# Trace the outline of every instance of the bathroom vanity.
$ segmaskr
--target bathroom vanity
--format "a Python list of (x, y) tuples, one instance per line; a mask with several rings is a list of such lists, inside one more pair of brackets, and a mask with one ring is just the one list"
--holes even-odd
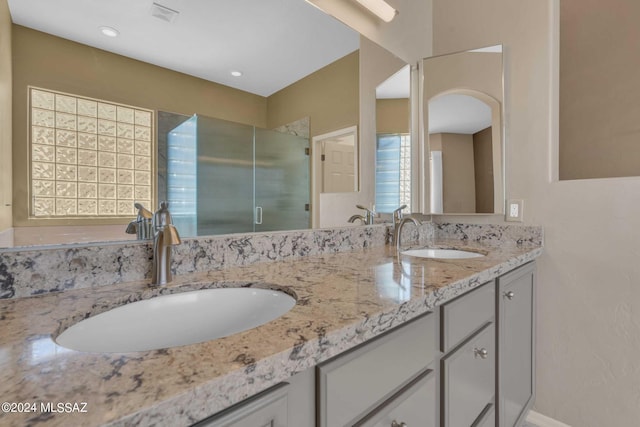
[[(533, 376), (535, 263), (531, 262), (454, 299), (356, 348), (295, 376), (290, 380), (197, 424), (197, 427), (218, 427), (230, 425), (241, 427), (272, 426), (323, 427), (340, 426), (399, 427), (403, 426), (444, 427), (463, 426), (486, 427), (513, 427), (521, 424), (533, 402), (534, 394)], [(303, 405), (291, 402), (302, 399)]]
[[(309, 231), (309, 241), (324, 243), (307, 256), (281, 256), (277, 261), (250, 263), (226, 254), (225, 265), (177, 275), (166, 288), (148, 288), (148, 280), (131, 280), (124, 283), (0, 301), (0, 355), (4, 369), (0, 370), (0, 394), (8, 402), (86, 403), (86, 412), (12, 412), (0, 414), (0, 425), (19, 426), (37, 422), (46, 426), (78, 425), (95, 426), (282, 426), (471, 426), (518, 426), (533, 401), (533, 345), (535, 260), (542, 252), (540, 230), (524, 237), (503, 226), (455, 226), (424, 224), (425, 239), (418, 247), (458, 249), (481, 253), (483, 257), (467, 259), (430, 259), (399, 254), (394, 247), (377, 243), (382, 226), (357, 228), (365, 240), (349, 235), (354, 229)], [(55, 344), (56, 336), (78, 321), (121, 305), (159, 295), (220, 287), (250, 287), (285, 289), (297, 299), (295, 307), (277, 319), (256, 328), (211, 341), (159, 350), (124, 353), (88, 353), (69, 350)], [(302, 239), (299, 234), (273, 235), (263, 252), (258, 234), (240, 241), (250, 241), (237, 252), (249, 256), (248, 247), (272, 257), (273, 240), (279, 239), (300, 250)], [(196, 242), (186, 241), (184, 253), (193, 260)], [(44, 255), (29, 264), (33, 276)], [(177, 252), (178, 272), (187, 265)], [(229, 249), (235, 245), (228, 237), (219, 237)], [(348, 240), (351, 247), (338, 247)]]

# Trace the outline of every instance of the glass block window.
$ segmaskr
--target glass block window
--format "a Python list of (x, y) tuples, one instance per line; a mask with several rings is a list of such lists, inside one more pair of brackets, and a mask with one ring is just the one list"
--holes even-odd
[(133, 202), (140, 202), (151, 210), (154, 192), (153, 165), (154, 154), (153, 123), (153, 111), (145, 109), (37, 88), (29, 87), (30, 163), (30, 215), (35, 218), (114, 217), (130, 217), (136, 214)]
[(404, 204), (411, 207), (411, 142), (409, 134), (377, 134), (376, 165), (375, 201), (376, 211), (383, 213), (391, 213), (400, 206)]

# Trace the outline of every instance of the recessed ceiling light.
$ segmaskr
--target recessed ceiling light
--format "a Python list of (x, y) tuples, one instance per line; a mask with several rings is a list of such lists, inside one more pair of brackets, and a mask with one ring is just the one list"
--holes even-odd
[(235, 77), (239, 77), (243, 75), (244, 74), (240, 71), (231, 71), (231, 73), (230, 74)]
[(110, 37), (117, 37), (119, 34), (119, 32), (115, 29), (111, 27), (105, 26), (104, 26), (99, 27), (99, 28), (103, 35)]

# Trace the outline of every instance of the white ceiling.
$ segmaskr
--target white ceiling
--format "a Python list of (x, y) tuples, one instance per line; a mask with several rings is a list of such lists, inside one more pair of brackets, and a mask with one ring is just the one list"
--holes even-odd
[[(264, 96), (269, 95), (359, 48), (359, 34), (302, 0), (155, 0), (159, 4), (179, 12), (172, 23), (152, 16), (153, 0), (8, 0), (11, 15), (14, 23), (108, 51)], [(105, 37), (99, 30), (100, 25), (116, 28), (120, 34), (117, 38)], [(230, 75), (231, 70), (243, 71), (243, 76), (238, 78)]]
[(407, 65), (379, 85), (376, 89), (376, 99), (395, 99), (410, 98), (410, 66)]
[(429, 134), (440, 133), (450, 133), (473, 134), (492, 125), (492, 114), (490, 106), (476, 98), (466, 95), (450, 94), (437, 97), (429, 101), (428, 106), (429, 128)]

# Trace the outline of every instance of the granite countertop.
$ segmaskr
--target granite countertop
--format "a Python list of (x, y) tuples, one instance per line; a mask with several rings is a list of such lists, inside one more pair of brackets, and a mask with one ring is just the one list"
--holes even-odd
[[(392, 246), (379, 246), (355, 251), (263, 263), (179, 276), (166, 288), (150, 289), (146, 280), (27, 298), (0, 301), (0, 401), (34, 405), (31, 413), (0, 413), (0, 426), (42, 425), (50, 426), (149, 425), (187, 426), (361, 343), (514, 268), (538, 257), (542, 251), (540, 246), (500, 245), (463, 243), (459, 240), (436, 240), (430, 247), (469, 249), (487, 254), (481, 258), (456, 260), (431, 260), (398, 255)], [(64, 328), (83, 318), (129, 302), (157, 295), (205, 288), (239, 286), (286, 288), (297, 296), (297, 305), (284, 316), (254, 329), (205, 343), (147, 352), (102, 354), (77, 352), (57, 346), (52, 339)], [(72, 413), (43, 413), (41, 405), (71, 404)]]

